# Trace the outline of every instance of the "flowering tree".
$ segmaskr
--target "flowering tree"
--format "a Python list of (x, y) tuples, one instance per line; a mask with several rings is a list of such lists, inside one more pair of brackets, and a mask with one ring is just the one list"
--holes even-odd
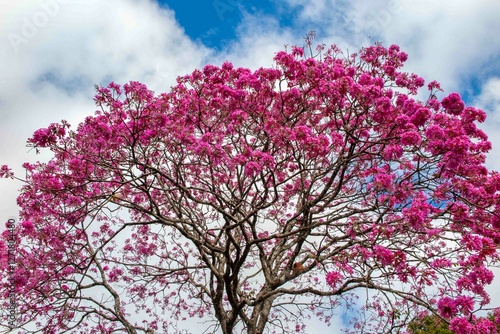
[[(449, 329), (447, 324), (442, 319), (435, 315), (428, 315), (428, 316), (416, 318), (409, 323), (408, 328), (410, 334), (454, 334)], [(476, 322), (482, 322), (487, 320), (491, 320), (488, 322), (486, 322), (482, 325), (483, 333), (496, 333), (500, 333), (500, 315), (497, 308), (496, 315), (492, 313), (488, 315), (488, 319), (480, 318), (476, 318)], [(494, 330), (492, 326), (495, 322), (496, 326), (496, 332)], [(478, 327), (476, 324), (476, 332)]]
[[(496, 246), (500, 241), (499, 175), (484, 168), (485, 154), (492, 146), (476, 124), (485, 120), (485, 112), (465, 105), (457, 92), (438, 100), (439, 84), (431, 81), (427, 101), (416, 100), (417, 90), (424, 86), (424, 79), (400, 70), (408, 56), (397, 47), (376, 45), (346, 57), (335, 47), (321, 50), (317, 57), (305, 57), (301, 47), (275, 54), (275, 67), (255, 70), (211, 65), (180, 78), (170, 92), (156, 96), (139, 82), (97, 88), (97, 111), (72, 131), (66, 121), (36, 131), (29, 141), (36, 149), (49, 148), (54, 156), (46, 163), (24, 164), (27, 176), (18, 199), (21, 221), (15, 233), (17, 246), (15, 281), (19, 325), (29, 332), (144, 333), (182, 331), (182, 319), (205, 318), (206, 331), (227, 333), (304, 332), (304, 319), (315, 317), (329, 323), (348, 306), (360, 313), (351, 329), (358, 333), (401, 333), (415, 316), (438, 315), (459, 333), (486, 333), (490, 321), (478, 321), (474, 312), (490, 303), (484, 287), (494, 279), (489, 267), (498, 260)], [(10, 169), (4, 166), (2, 176), (13, 177)], [(1, 294), (7, 299), (6, 283)], [(5, 245), (2, 261), (6, 269)]]

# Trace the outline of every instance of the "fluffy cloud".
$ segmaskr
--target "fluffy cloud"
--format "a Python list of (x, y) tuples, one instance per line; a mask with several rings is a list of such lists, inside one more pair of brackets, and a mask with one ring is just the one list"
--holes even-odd
[[(175, 20), (173, 12), (160, 7), (153, 1), (110, 0), (106, 1), (88, 0), (84, 1), (74, 0), (26, 0), (13, 5), (4, 0), (0, 0), (1, 23), (0, 32), (0, 72), (2, 76), (0, 83), (0, 107), (2, 144), (0, 148), (0, 163), (11, 165), (18, 174), (21, 162), (38, 159), (25, 146), (26, 139), (38, 128), (65, 119), (75, 125), (94, 110), (92, 98), (94, 84), (107, 85), (111, 80), (121, 84), (131, 80), (144, 81), (152, 90), (165, 91), (174, 83), (176, 77), (203, 65), (211, 51), (207, 48), (191, 41)], [(4, 204), (0, 210), (0, 215), (6, 217), (17, 211), (15, 207), (16, 188), (7, 180), (1, 180), (3, 190), (0, 199)]]
[(500, 127), (500, 77), (493, 77), (488, 80), (485, 83), (481, 88), (481, 93), (475, 100), (474, 105), (481, 108), (487, 112), (487, 121), (479, 126), (488, 134), (489, 138), (493, 145), (493, 150), (487, 155), (487, 164), (488, 168), (500, 171), (500, 134), (498, 130)]
[(310, 1), (302, 0), (286, 0), (289, 6), (299, 11), (299, 22), (316, 22), (323, 41), (340, 44), (347, 43), (353, 52), (369, 43), (381, 42), (386, 45), (397, 44), (409, 53), (408, 69), (416, 72), (427, 79), (440, 81), (447, 90), (460, 90), (462, 81), (478, 74), (487, 61), (500, 53), (500, 37), (497, 33), (500, 28), (500, 22), (497, 18), (500, 11), (500, 2), (493, 0), (479, 0), (474, 2), (459, 0), (451, 2), (426, 0), (420, 1), (401, 0), (381, 1), (356, 0), (350, 2), (335, 0)]

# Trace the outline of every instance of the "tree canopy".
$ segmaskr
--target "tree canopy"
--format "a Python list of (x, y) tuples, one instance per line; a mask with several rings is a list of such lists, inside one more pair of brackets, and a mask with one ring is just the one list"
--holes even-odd
[(408, 329), (411, 334), (453, 334), (449, 329), (448, 324), (440, 318), (436, 316), (429, 316), (429, 315), (422, 318), (417, 318), (412, 320), (409, 324)]
[[(410, 322), (408, 328), (410, 334), (454, 334), (449, 328), (449, 325), (442, 319), (435, 315), (428, 315), (423, 317), (417, 317)], [(476, 328), (470, 328), (469, 324), (461, 322), (451, 325), (456, 328), (462, 325), (466, 326), (460, 330), (463, 332), (470, 332), (472, 331), (486, 333), (500, 333), (500, 314), (497, 309), (495, 313), (490, 313), (486, 318), (476, 317), (474, 318), (476, 323)]]
[[(426, 85), (421, 77), (401, 70), (408, 56), (395, 45), (387, 47), (378, 44), (347, 55), (334, 46), (319, 49), (317, 54), (305, 55), (302, 47), (276, 53), (273, 67), (256, 69), (236, 68), (228, 61), (219, 66), (209, 65), (179, 79), (167, 93), (155, 94), (139, 82), (97, 88), (95, 99), (98, 110), (72, 130), (65, 120), (37, 130), (29, 142), (36, 150), (49, 149), (53, 157), (47, 162), (25, 163), (26, 176), (18, 200), (21, 221), (15, 231), (16, 263), (14, 275), (18, 326), (27, 332), (56, 333), (160, 333), (189, 332), (184, 319), (204, 319), (207, 333), (272, 333), (307, 332), (304, 321), (314, 317), (331, 325), (347, 306), (353, 310), (353, 333), (402, 333), (417, 315), (434, 314), (448, 322), (456, 333), (481, 333), (489, 320), (477, 321), (473, 313), (491, 302), (485, 288), (494, 278), (488, 267), (498, 264), (497, 246), (500, 242), (499, 174), (485, 169), (485, 155), (492, 146), (476, 123), (485, 121), (485, 111), (466, 105), (458, 93), (444, 94), (435, 80)], [(0, 243), (2, 277), (7, 277), (7, 233)], [(8, 304), (9, 284), (5, 278), (0, 291), (3, 301)], [(14, 177), (8, 166), (1, 167), (0, 176)]]

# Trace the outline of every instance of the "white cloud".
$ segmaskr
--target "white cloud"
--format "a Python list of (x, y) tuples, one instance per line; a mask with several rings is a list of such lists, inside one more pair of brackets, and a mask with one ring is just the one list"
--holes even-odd
[(220, 64), (226, 60), (230, 61), (236, 66), (256, 69), (263, 66), (268, 67), (273, 64), (273, 58), (276, 52), (284, 49), (286, 44), (290, 44), (292, 40), (300, 44), (300, 39), (293, 35), (292, 30), (285, 28), (281, 28), (278, 21), (272, 17), (264, 15), (255, 16), (245, 12), (242, 12), (242, 21), (236, 30), (237, 39), (229, 43), (227, 48), (212, 58), (213, 64)]
[(302, 21), (317, 21), (322, 20), (323, 16), (324, 16), (328, 13), (331, 18), (332, 11), (333, 13), (336, 9), (336, 5), (334, 1), (324, 0), (313, 1), (303, 0), (287, 0), (286, 3), (293, 8), (297, 9), (299, 12), (298, 18)]
[(500, 36), (496, 33), (500, 28), (500, 23), (497, 19), (500, 9), (500, 3), (486, 0), (473, 2), (467, 1), (454, 1), (453, 3), (441, 1), (404, 2), (403, 9), (400, 15), (394, 17), (394, 24), (384, 32), (384, 36), (387, 41), (394, 42), (401, 45), (409, 51), (411, 68), (418, 69), (419, 73), (430, 80), (438, 79), (446, 90), (457, 90), (461, 88), (461, 79), (476, 75), (480, 66), (492, 56), (500, 52)]
[[(211, 52), (208, 48), (193, 42), (185, 35), (183, 30), (175, 20), (173, 12), (161, 8), (153, 1), (112, 0), (108, 1), (88, 0), (26, 0), (13, 5), (11, 1), (0, 0), (0, 50), (2, 79), (0, 83), (0, 109), (3, 146), (0, 146), (0, 164), (10, 164), (18, 174), (23, 172), (19, 167), (22, 162), (37, 159), (33, 152), (27, 154), (26, 139), (38, 128), (65, 119), (75, 126), (80, 121), (95, 110), (92, 99), (94, 84), (106, 85), (113, 80), (120, 84), (133, 80), (141, 81), (156, 91), (165, 91), (175, 82), (175, 78), (203, 65)], [(0, 199), (4, 204), (0, 210), (0, 217), (6, 217), (15, 213), (15, 199), (19, 185), (9, 180), (0, 180), (3, 190)]]
[(302, 0), (286, 0), (289, 7), (299, 10), (299, 22), (315, 22), (322, 42), (326, 40), (328, 44), (334, 43), (340, 45), (346, 42), (350, 49), (355, 51), (361, 47), (381, 41), (384, 45), (397, 44), (409, 53), (408, 70), (414, 71), (428, 80), (439, 80), (446, 90), (458, 90), (462, 79), (476, 75), (481, 66), (492, 57), (500, 53), (500, 22), (497, 18), (500, 13), (500, 2), (493, 0), (480, 0), (473, 2), (466, 0), (457, 0), (452, 2), (428, 0), (419, 1), (403, 0), (381, 1), (357, 0), (348, 2), (341, 0), (306, 1)]
[(487, 121), (479, 126), (486, 132), (493, 145), (493, 149), (487, 156), (487, 166), (492, 169), (500, 171), (500, 134), (498, 130), (500, 127), (500, 77), (492, 77), (481, 87), (481, 93), (476, 99), (474, 105), (486, 111), (487, 113)]

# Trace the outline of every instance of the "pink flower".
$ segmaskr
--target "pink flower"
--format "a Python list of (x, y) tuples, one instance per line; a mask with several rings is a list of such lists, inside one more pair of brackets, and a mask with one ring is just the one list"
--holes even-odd
[(250, 161), (252, 162), (248, 162), (245, 166), (245, 175), (248, 177), (252, 177), (254, 176), (262, 170), (261, 166), (256, 162)]
[(34, 226), (33, 222), (24, 220), (24, 221), (21, 222), (21, 226), (26, 230), (29, 231), (34, 230)]
[(108, 278), (109, 282), (117, 282), (120, 278), (123, 273), (123, 270), (119, 268), (113, 268), (108, 274)]
[(457, 312), (457, 305), (456, 301), (449, 297), (442, 297), (438, 302), (438, 309), (441, 315), (445, 318), (450, 318), (456, 314)]
[(358, 79), (358, 83), (361, 85), (369, 85), (371, 84), (373, 79), (372, 78), (369, 74), (365, 73), (363, 73)]
[(421, 141), (421, 137), (420, 136), (417, 132), (413, 131), (409, 132), (407, 132), (402, 134), (401, 137), (401, 141), (402, 145), (419, 145)]
[(70, 126), (64, 120), (61, 125), (56, 123), (50, 124), (48, 128), (42, 128), (35, 131), (32, 138), (28, 139), (28, 142), (32, 143), (36, 147), (46, 147), (55, 144), (58, 138), (62, 138), (66, 133), (65, 128)]
[(426, 129), (426, 136), (430, 139), (436, 139), (443, 140), (445, 134), (443, 128), (437, 125), (432, 125)]
[(401, 62), (405, 62), (408, 58), (408, 54), (404, 52), (400, 52), (399, 51), (398, 56)]
[(497, 326), (491, 320), (484, 318), (479, 318), (476, 322), (474, 328), (475, 326), (476, 333), (481, 334), (486, 334), (490, 333), (492, 334), (496, 334), (498, 333)]
[(441, 103), (443, 107), (444, 108), (451, 114), (456, 115), (460, 115), (464, 109), (465, 108), (465, 104), (462, 100), (460, 95), (457, 93), (451, 93), (451, 94), (444, 98)]
[(431, 81), (428, 85), (428, 90), (441, 90), (440, 84), (437, 81), (433, 80), (435, 81)]
[(11, 178), (15, 175), (14, 174), (10, 168), (6, 165), (2, 165), (0, 168), (0, 178)]
[(411, 116), (411, 122), (416, 126), (420, 126), (424, 125), (429, 118), (431, 114), (430, 110), (427, 108), (422, 107), (417, 109), (415, 113)]
[[(467, 319), (463, 317), (454, 317), (450, 322), (450, 324), (449, 329), (454, 332), (452, 333), (459, 334), (478, 334), (480, 333), (474, 332), (473, 331), (473, 327)], [(485, 334), (487, 333), (483, 333), (481, 334)]]
[(403, 148), (399, 145), (390, 145), (386, 146), (382, 154), (385, 160), (393, 160), (397, 159), (401, 157), (403, 153)]
[(327, 283), (330, 287), (335, 288), (343, 279), (344, 278), (342, 274), (338, 272), (334, 271), (327, 273), (325, 278)]
[(452, 266), (452, 262), (448, 259), (442, 258), (438, 258), (440, 259), (436, 259), (431, 262), (431, 267), (436, 268), (447, 268)]
[(51, 144), (55, 143), (56, 139), (55, 135), (51, 133), (49, 129), (45, 128), (41, 128), (43, 129), (36, 130), (33, 135), (33, 137), (28, 141), (39, 147), (45, 147)]
[(381, 173), (380, 173), (375, 176), (374, 180), (374, 184), (378, 189), (383, 190), (389, 190), (393, 188), (393, 176), (389, 174)]
[(387, 266), (392, 265), (394, 260), (394, 256), (393, 252), (389, 249), (385, 247), (377, 245), (373, 246), (373, 251), (376, 258), (383, 266)]
[(385, 73), (390, 76), (393, 76), (394, 75), (396, 70), (394, 66), (387, 65), (384, 69)]

